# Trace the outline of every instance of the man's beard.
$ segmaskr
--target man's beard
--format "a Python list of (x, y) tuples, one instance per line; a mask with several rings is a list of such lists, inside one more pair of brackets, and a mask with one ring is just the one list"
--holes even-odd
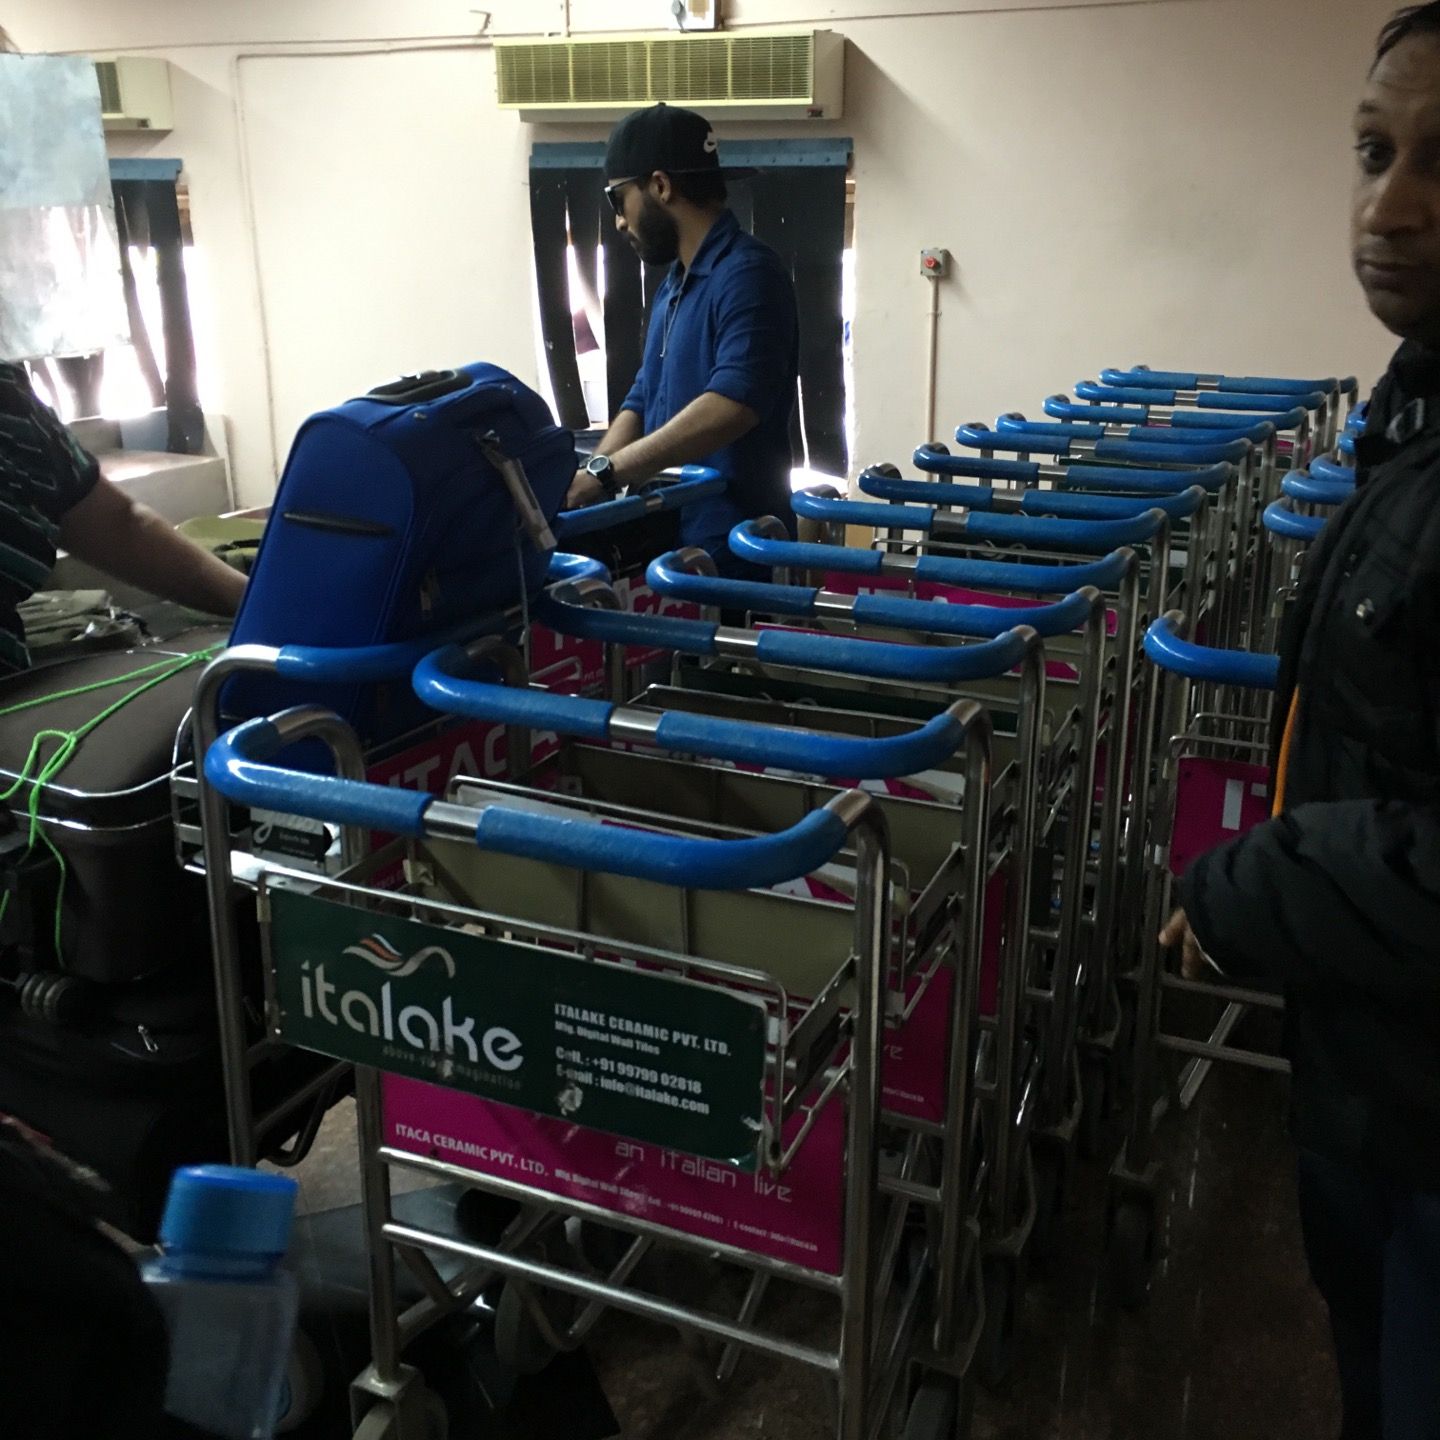
[(635, 224), (630, 227), (631, 242), (645, 264), (671, 264), (678, 258), (679, 240), (677, 222), (647, 193), (643, 198), (642, 207)]

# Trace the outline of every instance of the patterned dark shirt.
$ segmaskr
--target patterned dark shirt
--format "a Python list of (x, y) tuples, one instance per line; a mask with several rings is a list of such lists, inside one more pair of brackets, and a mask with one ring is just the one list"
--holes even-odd
[(54, 412), (38, 399), (22, 366), (0, 362), (0, 675), (27, 668), (30, 662), (17, 606), (45, 585), (56, 560), (60, 523), (65, 514), (88, 495), (99, 479), (98, 462), (76, 442)]

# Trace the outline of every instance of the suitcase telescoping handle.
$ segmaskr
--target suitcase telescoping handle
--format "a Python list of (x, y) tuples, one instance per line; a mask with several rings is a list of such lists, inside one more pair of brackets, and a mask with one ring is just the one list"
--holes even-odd
[(1210, 648), (1186, 641), (1179, 633), (1184, 617), (1173, 611), (1151, 623), (1146, 633), (1144, 647), (1149, 659), (1161, 668), (1193, 680), (1236, 685), (1258, 689), (1274, 689), (1278, 681), (1279, 659), (1276, 655)]
[(658, 594), (703, 605), (795, 617), (815, 617), (835, 612), (827, 607), (843, 604), (845, 613), (859, 625), (965, 637), (996, 637), (1019, 625), (1029, 626), (1043, 638), (1071, 633), (1086, 623), (1099, 592), (1089, 587), (1052, 604), (1015, 609), (996, 606), (955, 604), (882, 594), (830, 595), (816, 587), (793, 586), (720, 577), (714, 573), (713, 562), (705, 552), (694, 548), (665, 554), (652, 561), (646, 571), (647, 584)]
[(471, 383), (467, 376), (453, 369), (425, 371), (404, 375), (375, 387), (363, 397), (374, 402), (402, 407), (429, 401), (466, 388)]
[[(1146, 466), (1237, 464), (1244, 460), (1252, 448), (1246, 440), (1206, 440), (1202, 431), (1197, 440), (1147, 442), (1124, 439), (1103, 439), (1095, 442), (1093, 454), (1097, 460)], [(1065, 436), (1046, 436), (1000, 432), (977, 422), (956, 428), (956, 439), (961, 444), (976, 450), (1069, 456), (1076, 442)]]
[(1089, 585), (1110, 592), (1119, 587), (1134, 560), (1133, 551), (1123, 548), (1090, 563), (1052, 565), (962, 559), (946, 556), (891, 556), (882, 551), (774, 539), (765, 533), (765, 522), (749, 520), (731, 530), (729, 542), (732, 553), (752, 563), (773, 568), (797, 568), (875, 576), (889, 573), (916, 582), (1038, 595), (1065, 595)]
[[(789, 828), (775, 834), (735, 839), (686, 837), (520, 810), (498, 802), (464, 807), (389, 786), (292, 771), (268, 763), (304, 729), (290, 723), (322, 712), (304, 710), (246, 722), (217, 740), (205, 756), (207, 782), (236, 804), (406, 836), (436, 835), (469, 839), (481, 849), (582, 869), (608, 872), (688, 888), (727, 890), (770, 886), (813, 872), (833, 859), (874, 801), (853, 789), (833, 798)], [(973, 702), (956, 708), (960, 736), (982, 713)]]
[[(1208, 498), (1205, 489), (1193, 484), (1186, 489), (1151, 497), (1027, 489), (1019, 497), (1019, 510), (1021, 514), (1073, 519), (1111, 519), (1132, 517), (1152, 508), (1163, 510), (1172, 520), (1188, 517)], [(999, 501), (1016, 496), (1014, 491), (997, 491), (989, 487), (954, 485), (941, 481), (904, 479), (866, 470), (858, 480), (862, 493), (892, 502), (907, 502), (927, 506), (948, 506), (980, 511), (991, 511)], [(1181, 477), (1169, 472), (1170, 483)]]
[(1310, 379), (1237, 376), (1191, 372), (1155, 371), (1144, 365), (1130, 368), (1105, 368), (1100, 373), (1100, 382), (1108, 386), (1158, 388), (1196, 392), (1202, 385), (1224, 394), (1303, 395), (1314, 393), (1353, 393), (1358, 383), (1353, 377)]
[[(519, 689), (476, 676), (477, 663), (461, 647), (450, 647), (426, 658), (414, 671), (414, 691), (435, 710), (495, 724), (517, 725), (600, 742), (629, 742), (707, 758), (833, 777), (878, 779), (903, 776), (944, 765), (963, 743), (964, 724), (954, 706), (914, 730), (888, 737), (860, 738), (676, 711), (658, 711), (535, 689)], [(1011, 631), (999, 642), (989, 642), (1017, 664), (1034, 642), (1033, 632)]]

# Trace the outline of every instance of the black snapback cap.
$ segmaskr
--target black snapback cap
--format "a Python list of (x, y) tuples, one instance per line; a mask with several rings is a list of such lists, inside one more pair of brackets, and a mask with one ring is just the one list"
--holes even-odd
[(647, 176), (656, 171), (671, 173), (699, 173), (722, 170), (715, 133), (708, 120), (696, 112), (662, 103), (633, 112), (618, 123), (609, 138), (604, 163), (605, 178), (611, 182)]

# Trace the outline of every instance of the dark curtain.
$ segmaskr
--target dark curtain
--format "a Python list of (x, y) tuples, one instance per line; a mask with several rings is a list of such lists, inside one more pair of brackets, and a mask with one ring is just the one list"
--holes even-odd
[[(183, 240), (175, 182), (169, 180), (117, 180), (112, 183), (121, 252), (122, 281), (135, 349), (154, 401), (167, 410), (167, 447), (170, 452), (196, 454), (203, 450), (204, 424), (198, 394), (194, 346), (183, 260)], [(148, 334), (140, 311), (129, 253), (129, 247), (148, 248), (154, 256), (161, 305), (165, 374), (161, 377), (152, 338)]]
[[(615, 229), (603, 197), (601, 172), (594, 164), (562, 167), (531, 166), (531, 213), (542, 331), (560, 422), (577, 429), (589, 424), (577, 365), (577, 339), (572, 319), (566, 246), (573, 239), (582, 284), (593, 294), (599, 284), (595, 266), (596, 240), (602, 248), (605, 280), (604, 308), (608, 417), (616, 415), (640, 367), (650, 301), (665, 277), (665, 267), (643, 267), (632, 248)], [(796, 406), (792, 438), (797, 461), (806, 456), (813, 467), (839, 474), (847, 473), (841, 298), (846, 171), (843, 165), (780, 166), (730, 184), (730, 204), (741, 225), (778, 251), (795, 281), (800, 327), (800, 369), (804, 406)]]

